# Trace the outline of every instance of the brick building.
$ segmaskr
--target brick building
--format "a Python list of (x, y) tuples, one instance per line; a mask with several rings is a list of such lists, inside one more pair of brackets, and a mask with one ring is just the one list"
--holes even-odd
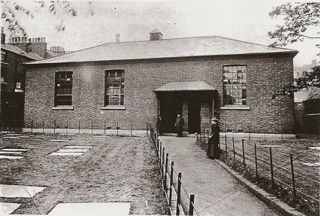
[[(223, 131), (269, 133), (292, 133), (294, 124), (293, 105), (293, 99), (286, 97), (279, 97), (273, 100), (270, 93), (282, 85), (293, 81), (293, 58), (298, 52), (294, 50), (277, 48), (215, 36), (169, 39), (163, 39), (160, 31), (151, 31), (149, 41), (118, 42), (105, 44), (64, 55), (27, 64), (25, 119), (27, 124), (38, 122), (43, 122), (45, 127), (52, 127), (53, 123), (68, 121), (68, 126), (76, 128), (79, 121), (90, 128), (90, 122), (94, 122), (94, 128), (103, 128), (105, 124), (109, 125), (113, 122), (133, 122), (136, 129), (144, 129), (147, 122), (155, 122), (158, 116), (162, 116), (162, 125), (164, 132), (173, 132), (175, 117), (179, 111), (185, 119), (185, 130), (191, 133), (198, 132), (208, 127), (211, 116), (219, 116)], [(128, 124), (122, 124), (122, 128), (128, 128)]]
[(62, 47), (52, 47), (47, 51), (47, 44), (44, 37), (38, 38), (16, 37), (8, 38), (8, 43), (6, 43), (6, 36), (1, 27), (1, 81), (0, 79), (1, 87), (1, 100), (0, 113), (0, 126), (5, 129), (19, 129), (23, 127), (24, 113), (24, 106), (25, 74), (25, 70), (24, 63), (53, 57), (66, 53)]
[(25, 82), (24, 75), (25, 70), (22, 63), (43, 59), (40, 56), (32, 52), (28, 53), (17, 47), (10, 44), (5, 44), (5, 35), (2, 28), (1, 37), (1, 81), (0, 79), (1, 87), (1, 92), (0, 121), (1, 127), (6, 128), (21, 128), (23, 124), (24, 115), (24, 86)]

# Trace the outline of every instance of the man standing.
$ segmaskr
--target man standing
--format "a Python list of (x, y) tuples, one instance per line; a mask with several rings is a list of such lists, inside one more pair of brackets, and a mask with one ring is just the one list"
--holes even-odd
[(220, 128), (218, 124), (218, 119), (214, 117), (214, 118), (211, 119), (211, 131), (208, 143), (208, 149), (207, 153), (208, 157), (214, 159), (218, 159), (219, 157), (219, 152), (220, 132)]
[(177, 114), (176, 122), (175, 125), (178, 136), (178, 137), (182, 137), (183, 131), (184, 121), (183, 117), (179, 114)]

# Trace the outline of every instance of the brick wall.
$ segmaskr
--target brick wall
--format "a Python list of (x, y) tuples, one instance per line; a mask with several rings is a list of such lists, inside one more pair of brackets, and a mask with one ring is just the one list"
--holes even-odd
[[(236, 64), (247, 65), (247, 103), (251, 110), (221, 110), (221, 118), (222, 128), (240, 128), (246, 131), (271, 133), (292, 132), (293, 122), (293, 100), (282, 96), (272, 101), (270, 92), (285, 83), (293, 81), (293, 73), (292, 56), (253, 56), (240, 56), (226, 57), (196, 58), (169, 60), (145, 60), (137, 61), (93, 63), (64, 66), (30, 66), (26, 75), (26, 89), (25, 120), (27, 125), (33, 120), (35, 125), (39, 122), (45, 121), (47, 127), (53, 126), (53, 120), (62, 125), (68, 120), (70, 125), (77, 127), (79, 121), (89, 123), (93, 120), (96, 127), (102, 127), (105, 120), (110, 125), (117, 121), (124, 126), (132, 121), (135, 129), (144, 129), (147, 122), (156, 121), (157, 111), (157, 99), (154, 90), (170, 82), (179, 81), (204, 81), (215, 87), (222, 100), (222, 66)], [(125, 110), (102, 110), (104, 102), (104, 70), (125, 69)], [(66, 70), (73, 71), (73, 102), (74, 110), (52, 110), (54, 103), (54, 72)]]

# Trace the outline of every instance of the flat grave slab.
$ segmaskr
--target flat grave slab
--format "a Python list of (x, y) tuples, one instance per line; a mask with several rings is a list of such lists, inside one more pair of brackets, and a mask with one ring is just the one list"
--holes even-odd
[(10, 136), (4, 136), (3, 139), (18, 139), (20, 137)]
[(68, 145), (70, 146), (65, 146), (62, 148), (48, 155), (59, 156), (78, 156), (82, 155), (89, 150), (92, 146), (88, 145)]
[(280, 148), (283, 146), (279, 145), (274, 145), (264, 144), (260, 146), (266, 148), (271, 148), (269, 147), (274, 148)]
[(311, 167), (320, 167), (320, 162), (312, 163), (301, 162), (303, 165)]
[(15, 203), (4, 203), (0, 202), (0, 215), (7, 215), (11, 213), (18, 208), (21, 204)]
[(320, 147), (309, 147), (309, 149), (320, 150)]
[(66, 142), (71, 140), (65, 139), (52, 139), (47, 141), (54, 142)]
[(46, 187), (29, 186), (17, 185), (10, 185), (0, 184), (0, 197), (4, 197), (8, 198), (17, 197), (29, 198), (33, 197), (36, 193), (40, 192), (46, 188)]
[(26, 152), (30, 149), (15, 148), (4, 148), (0, 150), (3, 151), (7, 151), (14, 152), (12, 151), (21, 152)]
[(71, 152), (54, 152), (48, 155), (55, 156), (80, 156), (84, 154), (85, 153)]
[(0, 149), (0, 159), (20, 159), (25, 158), (21, 155), (24, 155), (22, 154), (26, 152), (30, 149), (16, 148), (2, 148), (4, 149)]
[(20, 159), (25, 158), (21, 156), (17, 156), (5, 155), (0, 155), (0, 159)]
[(9, 155), (7, 154), (11, 155), (9, 154), (14, 155), (22, 155), (23, 153), (24, 152), (16, 151), (4, 151), (0, 150), (0, 155)]
[(62, 152), (66, 153), (71, 152), (83, 153), (88, 151), (90, 149), (75, 149), (65, 148), (67, 149), (63, 148), (55, 152), (63, 153)]
[(62, 148), (67, 149), (88, 149), (93, 147), (90, 145), (68, 145), (70, 146), (65, 146)]
[(99, 136), (101, 135), (97, 135), (95, 136), (91, 136), (94, 138), (108, 138), (108, 136), (101, 136), (103, 135)]
[(59, 204), (55, 206), (51, 212), (47, 215), (52, 216), (70, 215), (85, 216), (91, 215), (100, 216), (104, 216), (108, 215), (117, 216), (128, 216), (129, 214), (130, 207), (130, 203), (59, 203)]

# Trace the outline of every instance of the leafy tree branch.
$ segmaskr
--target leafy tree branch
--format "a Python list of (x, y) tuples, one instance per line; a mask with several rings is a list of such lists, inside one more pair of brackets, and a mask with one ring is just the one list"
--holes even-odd
[[(315, 2), (313, 3), (295, 3), (295, 5), (288, 3), (275, 7), (269, 14), (272, 18), (283, 17), (284, 23), (283, 25), (277, 25), (275, 31), (269, 31), (268, 34), (271, 39), (277, 39), (271, 46), (285, 46), (289, 44), (304, 40), (305, 38), (309, 39), (320, 40), (320, 31), (314, 33), (310, 33), (309, 29), (318, 29), (320, 22), (320, 3)], [(316, 45), (319, 46), (319, 44)]]

